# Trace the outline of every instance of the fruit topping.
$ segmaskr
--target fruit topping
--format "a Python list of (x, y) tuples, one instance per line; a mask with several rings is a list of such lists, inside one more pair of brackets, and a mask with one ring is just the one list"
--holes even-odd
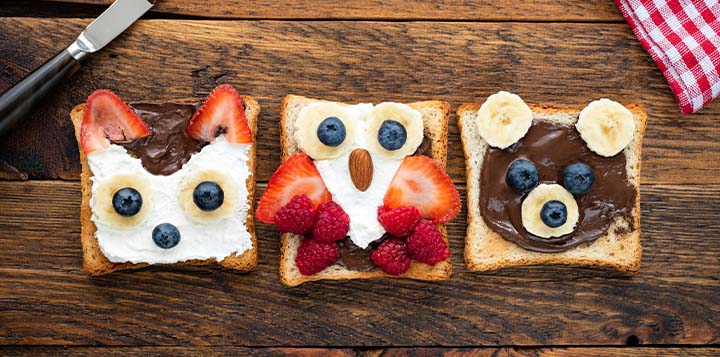
[(446, 223), (451, 220), (459, 213), (461, 206), (459, 194), (448, 175), (438, 163), (425, 156), (409, 156), (404, 159), (391, 182), (384, 198), (384, 205), (390, 209), (402, 206), (413, 206), (418, 208), (421, 217), (429, 219), (436, 224)]
[(415, 228), (413, 232), (407, 237), (406, 242), (409, 255), (414, 260), (433, 266), (449, 257), (450, 253), (448, 246), (444, 239), (442, 234), (433, 223), (423, 219)]
[(115, 94), (106, 90), (97, 90), (89, 96), (85, 107), (81, 127), (80, 136), (81, 146), (84, 153), (89, 154), (96, 150), (108, 147), (111, 141), (116, 142), (127, 142), (150, 135), (150, 131), (145, 123), (132, 109)]
[(410, 206), (400, 206), (393, 209), (389, 209), (383, 205), (378, 208), (378, 220), (387, 232), (396, 237), (405, 237), (413, 230), (420, 220), (420, 212), (416, 207)]
[(531, 109), (518, 95), (503, 91), (501, 91), (488, 97), (485, 102), (481, 105), (477, 115), (478, 123), (478, 130), (483, 139), (491, 146), (501, 149), (504, 149), (512, 145), (524, 137), (532, 124), (533, 116)]
[(577, 195), (587, 193), (591, 188), (595, 179), (593, 171), (589, 166), (583, 163), (575, 163), (565, 167), (563, 174), (563, 183), (565, 188), (570, 192)]
[(579, 211), (577, 203), (571, 193), (561, 186), (557, 184), (540, 184), (528, 194), (522, 203), (521, 210), (522, 223), (525, 229), (530, 233), (542, 238), (559, 237), (573, 232), (575, 226), (579, 218)]
[(312, 160), (306, 154), (300, 153), (291, 157), (277, 169), (271, 178), (264, 193), (260, 199), (256, 213), (256, 217), (261, 221), (267, 223), (274, 223), (275, 213), (288, 202), (297, 195), (306, 195), (312, 202), (314, 209), (320, 204), (331, 200), (332, 196), (326, 188), (324, 183)]
[(521, 194), (529, 192), (538, 185), (540, 179), (538, 170), (532, 162), (523, 159), (519, 159), (512, 162), (507, 171), (506, 176), (506, 182), (511, 189), (516, 193)]
[(223, 204), (224, 198), (224, 192), (220, 186), (216, 183), (211, 181), (206, 181), (197, 185), (193, 193), (193, 200), (197, 207), (204, 211), (212, 211), (217, 209)]
[(312, 275), (320, 272), (329, 266), (333, 265), (340, 256), (340, 250), (336, 242), (321, 242), (311, 238), (308, 238), (303, 240), (297, 250), (297, 254), (295, 260), (296, 266), (302, 275)]
[(563, 225), (567, 220), (567, 209), (565, 205), (561, 201), (553, 200), (545, 203), (542, 208), (540, 212), (540, 216), (542, 220), (548, 227), (555, 228)]
[(118, 214), (122, 216), (129, 217), (138, 213), (142, 206), (142, 195), (136, 190), (130, 187), (120, 188), (113, 196), (112, 201), (113, 207)]
[(394, 120), (385, 120), (381, 125), (377, 135), (377, 139), (381, 146), (387, 150), (392, 151), (400, 149), (405, 144), (407, 137), (406, 129), (402, 124)]
[(354, 145), (354, 135), (355, 126), (353, 121), (348, 120), (349, 115), (346, 108), (338, 103), (326, 102), (315, 102), (305, 106), (299, 111), (297, 120), (295, 121), (293, 137), (300, 150), (316, 160), (330, 159), (339, 157), (350, 151)]
[(400, 159), (413, 154), (423, 141), (423, 124), (422, 116), (420, 112), (405, 104), (389, 102), (384, 102), (375, 106), (368, 119), (366, 129), (365, 140), (367, 144), (367, 149), (374, 154), (379, 154), (385, 157)]
[(395, 238), (388, 238), (383, 241), (371, 255), (371, 260), (383, 270), (386, 274), (397, 276), (404, 274), (410, 268), (411, 260), (407, 253), (407, 249), (403, 241)]
[(223, 84), (215, 88), (206, 99), (203, 104), (195, 113), (191, 119), (186, 130), (188, 135), (198, 140), (210, 142), (214, 141), (219, 135), (224, 134), (228, 141), (234, 143), (252, 143), (252, 134), (247, 121), (243, 100), (233, 87), (227, 84)]
[(153, 230), (152, 234), (152, 238), (155, 244), (159, 247), (163, 249), (169, 249), (175, 247), (179, 243), (180, 239), (180, 233), (177, 228), (173, 225), (169, 223), (163, 223), (156, 226)]
[(274, 222), (279, 230), (282, 232), (288, 232), (296, 234), (303, 234), (308, 232), (313, 228), (314, 216), (313, 203), (305, 194), (294, 196), (291, 200), (276, 212), (274, 218)]
[(619, 103), (604, 98), (590, 103), (580, 112), (576, 128), (587, 145), (589, 149), (598, 154), (605, 157), (610, 157), (619, 153), (632, 141), (636, 127), (632, 112)]
[(314, 239), (323, 242), (333, 242), (341, 240), (346, 236), (349, 230), (349, 223), (350, 219), (346, 212), (336, 203), (332, 201), (328, 201), (318, 206), (317, 212), (315, 218), (314, 226), (312, 230)]
[(324, 119), (319, 125), (317, 129), (317, 136), (320, 142), (331, 147), (337, 147), (345, 140), (346, 134), (346, 129), (344, 123), (339, 118), (330, 116)]

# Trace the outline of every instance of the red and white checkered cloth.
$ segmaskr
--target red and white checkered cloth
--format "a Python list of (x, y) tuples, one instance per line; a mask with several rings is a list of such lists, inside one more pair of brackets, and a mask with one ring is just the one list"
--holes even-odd
[(697, 111), (720, 94), (720, 5), (718, 0), (616, 0), (617, 4), (643, 46), (650, 54), (665, 76), (679, 104), (683, 114), (689, 114)]

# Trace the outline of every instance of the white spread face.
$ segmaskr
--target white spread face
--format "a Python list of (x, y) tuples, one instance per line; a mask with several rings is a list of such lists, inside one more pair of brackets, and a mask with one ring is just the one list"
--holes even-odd
[[(252, 144), (230, 143), (222, 135), (197, 153), (179, 170), (168, 176), (153, 175), (146, 171), (140, 160), (129, 155), (123, 147), (114, 144), (86, 155), (93, 174), (91, 199), (92, 219), (97, 228), (96, 235), (101, 251), (111, 262), (154, 263), (173, 263), (193, 259), (215, 259), (219, 261), (234, 253), (238, 255), (253, 247), (251, 237), (246, 226), (246, 220), (248, 208), (246, 182), (251, 174), (248, 165), (248, 155)], [(199, 185), (205, 182), (212, 182), (209, 189), (223, 192), (221, 203), (204, 201), (201, 197), (193, 198)], [(112, 200), (135, 200), (139, 194), (142, 202), (138, 211), (136, 202), (118, 211)], [(132, 212), (119, 214), (129, 206)], [(120, 189), (131, 189), (119, 193)]]
[[(301, 110), (294, 125), (294, 137), (300, 150), (312, 158), (333, 200), (343, 208), (350, 218), (350, 227), (348, 235), (355, 245), (366, 249), (370, 243), (382, 237), (386, 231), (377, 219), (377, 208), (383, 205), (383, 199), (396, 172), (405, 157), (414, 153), (423, 140), (423, 120), (419, 112), (404, 104), (386, 102), (375, 106), (371, 104), (360, 104), (349, 106), (342, 106), (336, 103), (321, 102), (308, 105)], [(368, 186), (356, 185), (359, 174), (373, 171)], [(357, 152), (372, 159), (360, 161), (351, 158), (353, 152)]]

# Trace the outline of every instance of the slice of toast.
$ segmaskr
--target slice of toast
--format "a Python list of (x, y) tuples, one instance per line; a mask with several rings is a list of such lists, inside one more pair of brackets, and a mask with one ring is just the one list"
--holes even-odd
[[(91, 219), (92, 213), (90, 205), (92, 183), (91, 178), (93, 174), (88, 164), (86, 156), (81, 147), (80, 132), (84, 112), (85, 104), (81, 104), (74, 107), (71, 112), (70, 117), (75, 129), (75, 134), (79, 147), (81, 167), (81, 184), (82, 198), (80, 218), (81, 224), (81, 239), (83, 251), (83, 268), (89, 275), (96, 276), (102, 275), (119, 270), (144, 267), (149, 265), (144, 263), (137, 264), (133, 263), (114, 263), (110, 261), (103, 255), (95, 235), (96, 227)], [(256, 150), (255, 139), (257, 128), (257, 118), (260, 111), (259, 105), (252, 97), (243, 97), (246, 117), (252, 133), (253, 144), (248, 155), (251, 174), (246, 181), (246, 186), (249, 193), (247, 199), (249, 207), (245, 224), (250, 234), (252, 242), (252, 248), (244, 252), (240, 256), (234, 254), (217, 263), (224, 267), (240, 270), (251, 270), (257, 265), (257, 243), (254, 226), (254, 202), (255, 180), (254, 176), (256, 164), (255, 160)], [(173, 264), (157, 264), (160, 265), (205, 265), (213, 263), (216, 259), (207, 259), (203, 260), (189, 260)], [(180, 104), (196, 104), (202, 99), (183, 99), (171, 101)]]
[[(488, 145), (478, 132), (476, 117), (481, 104), (467, 104), (459, 107), (457, 114), (466, 162), (468, 218), (468, 225), (465, 250), (465, 261), (469, 270), (474, 271), (494, 270), (512, 266), (544, 264), (567, 264), (611, 267), (627, 273), (633, 274), (639, 269), (641, 257), (640, 230), (640, 176), (642, 140), (647, 120), (646, 112), (641, 106), (633, 104), (625, 106), (632, 112), (636, 125), (633, 141), (620, 153), (626, 157), (627, 176), (636, 189), (635, 204), (632, 214), (634, 231), (617, 234), (615, 228), (619, 226), (628, 226), (630, 222), (614, 222), (608, 229), (607, 233), (590, 244), (583, 244), (562, 252), (552, 253), (544, 253), (526, 250), (513, 242), (505, 239), (489, 228), (480, 213), (479, 200), (481, 190), (492, 190), (492, 187), (480, 187), (479, 182), (485, 153)], [(541, 120), (572, 125), (577, 121), (582, 106), (529, 105), (533, 113), (533, 120)]]
[[(338, 264), (333, 265), (314, 275), (306, 276), (301, 274), (295, 264), (295, 259), (302, 236), (287, 233), (282, 235), (281, 242), (280, 275), (282, 283), (288, 286), (296, 286), (305, 282), (321, 280), (339, 280), (384, 277), (396, 277), (379, 270), (364, 272), (350, 270)], [(424, 134), (432, 140), (431, 151), (431, 157), (445, 169), (446, 164), (449, 103), (441, 101), (426, 101), (407, 104), (422, 114), (424, 125)], [(300, 152), (294, 139), (294, 123), (301, 109), (308, 104), (322, 101), (294, 95), (289, 95), (284, 98), (281, 109), (281, 139), (282, 161), (284, 162), (291, 156)], [(447, 259), (435, 265), (431, 266), (413, 261), (408, 271), (397, 277), (424, 280), (448, 280), (452, 274), (452, 263)], [(446, 242), (447, 238), (446, 228), (443, 226), (439, 228)], [(376, 207), (369, 207), (371, 211)], [(337, 103), (343, 105), (350, 105), (343, 103)]]

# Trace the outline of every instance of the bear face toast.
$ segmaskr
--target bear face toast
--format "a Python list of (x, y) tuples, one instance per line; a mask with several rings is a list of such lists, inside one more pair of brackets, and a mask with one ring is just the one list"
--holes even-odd
[(446, 156), (448, 104), (443, 102), (360, 104), (354, 105), (310, 99), (293, 95), (285, 97), (281, 112), (283, 163), (274, 174), (258, 205), (256, 216), (261, 221), (274, 224), (283, 232), (280, 265), (281, 280), (285, 285), (294, 286), (307, 281), (326, 279), (348, 279), (396, 276), (428, 280), (448, 279), (452, 270), (444, 227), (460, 210), (459, 194), (444, 169)]
[(158, 264), (208, 264), (215, 261), (226, 267), (243, 270), (251, 269), (256, 265), (257, 253), (253, 222), (253, 206), (255, 153), (254, 136), (259, 108), (252, 98), (242, 97), (228, 84), (216, 88), (200, 106), (196, 100), (126, 103), (109, 91), (99, 90), (90, 95), (86, 104), (75, 107), (71, 114), (81, 152), (83, 197), (81, 213), (84, 268), (90, 275), (102, 275), (116, 270)]
[(641, 256), (640, 235), (640, 196), (639, 191), (640, 151), (646, 120), (645, 110), (636, 105), (625, 106), (607, 99), (596, 100), (585, 107), (563, 107), (547, 105), (528, 105), (518, 96), (504, 91), (491, 96), (481, 105), (463, 105), (457, 110), (466, 160), (468, 191), (468, 231), (466, 239), (465, 260), (469, 269), (475, 271), (492, 270), (510, 266), (550, 263), (607, 266), (632, 274), (638, 270)]

